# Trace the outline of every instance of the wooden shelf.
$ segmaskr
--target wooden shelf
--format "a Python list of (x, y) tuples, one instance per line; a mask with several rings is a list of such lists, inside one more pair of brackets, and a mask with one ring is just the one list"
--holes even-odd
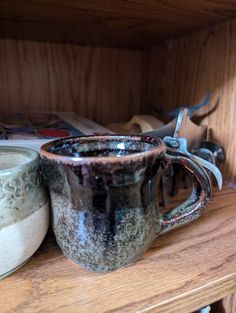
[(159, 0), (133, 0), (125, 1), (121, 0), (105, 1), (106, 0), (76, 1), (69, 0), (55, 1), (48, 0), (40, 1), (35, 0), (27, 1), (10, 1), (4, 0), (0, 2), (0, 36), (6, 38), (15, 38), (37, 40), (67, 41), (85, 44), (99, 44), (134, 47), (143, 47), (155, 44), (159, 41), (191, 32), (218, 23), (225, 21), (236, 16), (236, 4), (234, 0), (228, 0), (227, 2), (214, 0), (210, 1), (206, 0), (199, 0), (191, 1), (183, 0), (177, 1), (169, 0), (165, 1)]
[(123, 269), (107, 274), (98, 274), (85, 271), (62, 255), (51, 233), (47, 237), (39, 250), (31, 260), (19, 270), (0, 282), (0, 294), (1, 312), (88, 312), (114, 312), (118, 313), (133, 312), (153, 312), (164, 313), (189, 312), (222, 298), (226, 295), (236, 291), (236, 190), (225, 186), (223, 192), (215, 193), (214, 200), (202, 218), (188, 226), (156, 239), (151, 249), (135, 264)]

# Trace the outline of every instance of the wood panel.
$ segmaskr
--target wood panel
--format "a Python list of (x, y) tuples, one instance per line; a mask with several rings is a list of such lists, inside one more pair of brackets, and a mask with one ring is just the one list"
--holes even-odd
[(0, 111), (17, 111), (21, 110), (46, 111), (75, 111), (100, 123), (104, 124), (117, 121), (126, 121), (135, 113), (145, 112), (146, 110), (141, 104), (143, 96), (142, 81), (144, 65), (142, 53), (138, 50), (118, 49), (61, 44), (11, 40), (0, 40)]
[(35, 0), (28, 1), (22, 0), (0, 0), (0, 36), (7, 38), (22, 38), (34, 40), (66, 41), (87, 44), (97, 44), (136, 47), (142, 47), (155, 44), (159, 40), (182, 35), (226, 20), (236, 16), (236, 5), (235, 0), (222, 1), (214, 0), (198, 0), (193, 1), (181, 0), (175, 1), (169, 0), (165, 1), (159, 0), (132, 0), (126, 1), (120, 0), (104, 1), (106, 0), (77, 1), (69, 0), (53, 1), (45, 0), (41, 1)]
[(210, 107), (201, 109), (198, 115), (203, 115), (214, 109), (217, 102), (219, 102), (215, 110), (209, 116), (202, 119), (202, 123), (207, 125), (212, 130), (210, 138), (222, 144), (226, 152), (226, 161), (223, 167), (223, 172), (225, 177), (234, 181), (236, 180), (236, 164), (235, 160), (236, 150), (235, 126), (236, 122), (236, 31), (236, 19), (197, 33), (156, 47), (150, 50), (148, 54), (149, 72), (147, 103), (153, 108), (156, 106), (163, 111), (168, 111), (176, 107), (192, 105), (200, 102), (203, 96), (210, 91), (212, 95)]
[(130, 266), (111, 273), (101, 274), (92, 273), (82, 269), (77, 265), (63, 256), (50, 233), (39, 250), (29, 262), (15, 273), (0, 282), (0, 295), (1, 311), (5, 313), (18, 312), (26, 313), (39, 312), (78, 312), (83, 313), (110, 312), (123, 313), (128, 312), (189, 313), (236, 290), (236, 256), (235, 252), (236, 238), (236, 190), (225, 187), (223, 191), (215, 194), (213, 202), (200, 219), (187, 226), (165, 235), (155, 240), (150, 250), (136, 263)]
[(211, 313), (235, 313), (236, 309), (236, 294), (231, 294), (223, 299), (211, 305)]
[(221, 303), (222, 303), (221, 306), (222, 308), (221, 312), (217, 312), (220, 313), (235, 313), (236, 309), (236, 294), (232, 294), (228, 296), (223, 299)]

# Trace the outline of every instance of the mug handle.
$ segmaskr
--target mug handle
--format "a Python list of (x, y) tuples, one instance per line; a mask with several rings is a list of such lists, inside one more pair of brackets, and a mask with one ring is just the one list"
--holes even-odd
[(193, 189), (192, 193), (188, 199), (177, 207), (163, 214), (161, 221), (161, 229), (160, 234), (162, 234), (184, 225), (189, 223), (192, 221), (197, 219), (202, 213), (211, 200), (212, 192), (212, 188), (211, 181), (206, 171), (200, 166), (189, 158), (179, 155), (170, 155), (167, 153), (163, 156), (164, 160), (165, 168), (169, 166), (174, 163), (177, 164), (182, 165), (187, 172), (192, 176), (193, 182)]

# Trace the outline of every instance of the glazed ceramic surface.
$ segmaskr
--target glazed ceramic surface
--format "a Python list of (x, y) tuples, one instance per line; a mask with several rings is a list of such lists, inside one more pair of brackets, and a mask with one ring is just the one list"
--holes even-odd
[(32, 150), (23, 148), (11, 147), (0, 147), (0, 277), (5, 276), (23, 264), (37, 250), (43, 239), (47, 231), (49, 223), (49, 203), (47, 194), (39, 177), (38, 169), (39, 167), (39, 154)]
[[(41, 152), (44, 173), (50, 190), (52, 209), (52, 225), (58, 243), (65, 255), (87, 269), (100, 272), (113, 270), (130, 264), (145, 252), (162, 227), (164, 232), (176, 225), (185, 224), (191, 220), (191, 214), (184, 216), (180, 223), (175, 221), (176, 215), (181, 216), (186, 210), (186, 204), (176, 213), (172, 213), (171, 217), (160, 217), (157, 195), (157, 176), (162, 169), (166, 150), (165, 146), (160, 139), (140, 136), (112, 136), (92, 136), (60, 140), (48, 143), (41, 148)], [(206, 193), (201, 193), (202, 201), (195, 212), (196, 218), (208, 202), (210, 195), (210, 188)], [(188, 208), (190, 212), (196, 204), (196, 200), (201, 192), (199, 187), (193, 194)], [(197, 170), (189, 162), (192, 172)]]

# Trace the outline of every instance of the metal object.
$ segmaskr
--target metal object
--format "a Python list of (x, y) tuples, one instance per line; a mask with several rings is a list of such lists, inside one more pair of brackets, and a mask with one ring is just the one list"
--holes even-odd
[[(222, 147), (217, 143), (206, 141), (207, 131), (207, 126), (198, 126), (191, 121), (189, 112), (187, 108), (178, 109), (178, 116), (166, 125), (158, 129), (144, 134), (150, 136), (162, 138), (168, 148), (168, 151), (174, 154), (179, 154), (184, 155), (196, 162), (206, 170), (213, 183), (213, 176), (216, 180), (220, 190), (222, 187), (222, 176), (220, 171), (217, 167), (224, 159), (224, 153)], [(171, 172), (170, 170), (163, 175), (161, 181), (162, 204), (166, 206), (170, 203), (169, 196), (173, 197), (177, 192), (179, 188), (185, 188), (190, 187), (191, 183), (188, 177), (180, 167), (174, 164)]]
[(205, 307), (199, 310), (194, 312), (195, 313), (210, 313), (211, 309), (211, 306), (206, 306), (208, 307)]
[(198, 126), (192, 122), (188, 115), (188, 109), (186, 108), (182, 108), (179, 112), (178, 117), (166, 125), (156, 130), (144, 133), (144, 135), (152, 136), (154, 137), (158, 137), (162, 139), (167, 136), (175, 138), (186, 138), (187, 140), (188, 149), (191, 151), (193, 149), (199, 149), (201, 145), (202, 141), (206, 139), (207, 127), (205, 126)]
[(210, 141), (206, 141), (202, 143), (201, 147), (198, 152), (196, 151), (197, 152), (193, 152), (199, 155), (197, 156), (201, 156), (201, 153), (204, 158), (205, 158), (203, 155), (208, 152), (212, 153), (212, 157), (215, 163), (214, 164), (218, 165), (219, 163), (224, 161), (225, 159), (225, 155), (223, 149), (219, 144)]
[(209, 171), (213, 174), (218, 184), (218, 187), (221, 191), (223, 181), (221, 172), (220, 171), (213, 163), (209, 162), (202, 158), (189, 152), (187, 146), (187, 139), (185, 138), (175, 138), (167, 136), (162, 139), (169, 149), (170, 152), (178, 153), (183, 154), (191, 159)]
[[(211, 92), (207, 92), (203, 98), (203, 101), (195, 105), (191, 106), (188, 107), (188, 115), (191, 117), (192, 114), (200, 109), (209, 105), (211, 98), (212, 95)], [(169, 112), (165, 112), (158, 110), (157, 106), (155, 109), (156, 113), (162, 117), (167, 117), (174, 118), (178, 116), (179, 112), (180, 111), (182, 107), (180, 107), (174, 110)]]

